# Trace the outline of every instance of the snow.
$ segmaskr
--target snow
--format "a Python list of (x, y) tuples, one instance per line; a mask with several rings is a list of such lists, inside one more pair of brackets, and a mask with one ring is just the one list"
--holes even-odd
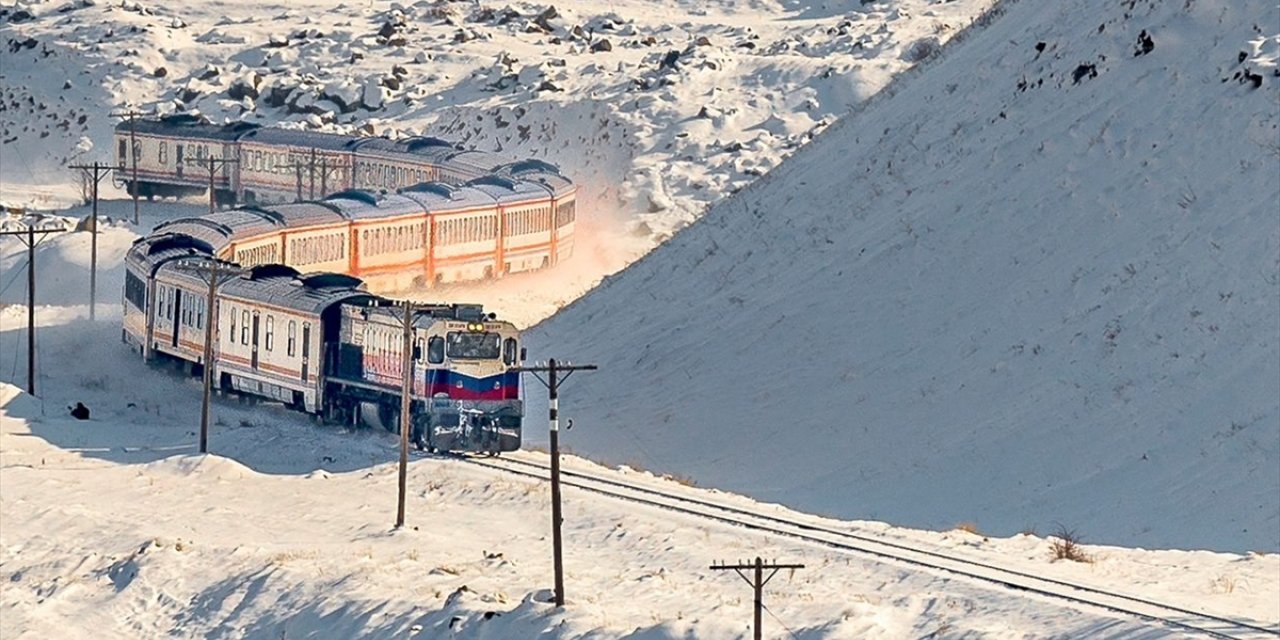
[[(963, 1), (564, 2), (547, 5), (443, 3), (269, 3), (22, 3), (32, 19), (6, 19), (0, 75), (0, 202), (59, 210), (44, 222), (76, 224), (89, 213), (68, 163), (102, 160), (111, 150), (108, 107), (193, 108), (216, 119), (443, 137), (559, 163), (585, 190), (575, 258), (565, 267), (476, 286), (388, 293), (481, 303), (527, 327), (531, 356), (600, 364), (561, 391), (567, 466), (1018, 570), (1272, 626), (1280, 625), (1280, 203), (1276, 7), (1262, 3), (1048, 3)], [(204, 211), (204, 201), (142, 203), (142, 225), (129, 225), (133, 204), (108, 188), (98, 242), (98, 322), (88, 322), (89, 232), (52, 235), (37, 250), (38, 397), (25, 394), (25, 247), (0, 240), (0, 637), (374, 637), (739, 638), (750, 634), (750, 588), (710, 563), (762, 557), (807, 565), (766, 588), (766, 637), (1163, 637), (1181, 632), (1141, 620), (565, 489), (567, 608), (552, 607), (548, 487), (450, 459), (414, 456), (409, 468), (408, 528), (393, 531), (397, 441), (391, 434), (318, 425), (277, 405), (215, 400), (210, 455), (197, 455), (198, 381), (142, 364), (118, 342), (123, 253), (138, 234), (165, 220)], [(1093, 563), (1052, 561), (1050, 537), (1062, 526), (1082, 534)], [(543, 429), (530, 417), (522, 459), (542, 459)], [(82, 400), (94, 411), (91, 422), (72, 421), (63, 408)], [(527, 415), (545, 416), (545, 401), (531, 393)]]
[[(923, 69), (906, 76), (750, 187), (532, 331), (530, 352), (598, 364), (602, 373), (576, 379), (567, 413), (584, 426), (569, 439), (577, 452), (614, 463), (637, 458), (650, 468), (689, 475), (701, 483), (816, 512), (940, 529), (965, 521), (1001, 536), (1063, 524), (1096, 541), (1134, 546), (1276, 551), (1280, 544), (1280, 202), (1278, 78), (1268, 74), (1257, 89), (1242, 78), (1260, 39), (1276, 41), (1277, 8), (1270, 3), (1135, 3), (1108, 5), (1017, 3)], [(1143, 33), (1152, 36), (1154, 49), (1142, 54)]]

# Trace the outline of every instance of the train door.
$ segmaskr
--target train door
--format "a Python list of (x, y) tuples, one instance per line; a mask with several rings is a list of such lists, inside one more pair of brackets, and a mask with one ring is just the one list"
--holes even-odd
[(171, 345), (176, 348), (179, 342), (180, 325), (183, 297), (181, 288), (174, 287), (173, 292), (173, 323), (172, 328), (173, 332)]
[(256, 370), (259, 365), (259, 312), (255, 311), (252, 316), (251, 343), (252, 347), (251, 356), (251, 368)]
[(185, 164), (185, 160), (184, 155), (185, 145), (177, 142), (176, 147), (175, 163), (176, 173), (179, 178), (183, 177), (183, 173)]
[(311, 324), (304, 321), (302, 336), (302, 356), (301, 377), (304, 382), (308, 379), (309, 367)]

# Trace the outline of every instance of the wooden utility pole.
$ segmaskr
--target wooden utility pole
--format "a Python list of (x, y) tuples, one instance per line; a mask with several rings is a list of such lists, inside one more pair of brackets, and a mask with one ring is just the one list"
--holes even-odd
[(235, 164), (240, 161), (235, 158), (215, 158), (211, 155), (203, 160), (196, 158), (190, 158), (186, 159), (187, 164), (192, 165), (207, 164), (209, 183), (209, 214), (216, 212), (216, 198), (215, 175), (216, 169), (228, 164)]
[[(559, 386), (575, 371), (594, 371), (599, 368), (595, 365), (583, 365), (561, 364), (551, 358), (546, 366), (516, 367), (510, 371), (531, 373), (549, 389), (549, 422), (551, 470), (554, 588), (556, 606), (564, 606), (564, 592), (561, 527), (562, 522), (560, 476), (558, 405)], [(538, 374), (544, 372), (548, 373), (548, 380), (543, 380)]]
[(0, 236), (8, 235), (17, 237), (28, 247), (28, 289), (27, 293), (28, 321), (28, 381), (27, 390), (30, 395), (35, 395), (35, 323), (34, 319), (36, 283), (35, 248), (37, 244), (35, 234), (42, 234), (41, 243), (47, 234), (69, 231), (65, 228), (52, 228), (36, 229), (33, 224), (27, 224), (25, 230), (0, 231)]
[(403, 343), (402, 366), (401, 405), (399, 424), (400, 434), (400, 444), (398, 482), (398, 504), (395, 528), (403, 527), (405, 520), (405, 505), (407, 490), (407, 474), (408, 448), (411, 417), (412, 367), (413, 355), (412, 350), (413, 334), (412, 320), (414, 304), (406, 299), (403, 303)]
[(71, 168), (83, 170), (92, 179), (92, 212), (91, 235), (91, 263), (90, 286), (90, 305), (89, 309), (91, 322), (96, 319), (96, 272), (97, 254), (99, 181), (115, 168), (95, 161), (92, 165), (71, 165)]
[(138, 161), (140, 154), (136, 141), (136, 126), (135, 119), (140, 116), (145, 116), (153, 114), (131, 110), (112, 112), (109, 116), (119, 118), (126, 118), (130, 126), (129, 134), (130, 138), (129, 151), (132, 169), (131, 193), (133, 201), (134, 214), (133, 221), (135, 225), (139, 224), (139, 192)]
[(178, 270), (197, 275), (207, 284), (206, 308), (204, 313), (205, 331), (205, 341), (202, 366), (203, 379), (201, 425), (199, 441), (199, 450), (202, 454), (208, 452), (208, 441), (214, 355), (214, 327), (218, 320), (216, 300), (216, 291), (218, 286), (241, 275), (247, 271), (235, 265), (219, 261), (215, 258), (183, 258), (174, 263)]
[[(764, 563), (761, 558), (756, 557), (753, 563), (739, 563), (734, 565), (722, 564), (709, 566), (713, 570), (733, 570), (753, 587), (754, 595), (754, 640), (762, 640), (762, 630), (763, 588), (780, 569), (802, 569), (805, 565), (797, 564), (788, 564)], [(751, 578), (742, 572), (748, 570), (753, 572)], [(767, 577), (763, 575), (765, 569), (771, 570)]]

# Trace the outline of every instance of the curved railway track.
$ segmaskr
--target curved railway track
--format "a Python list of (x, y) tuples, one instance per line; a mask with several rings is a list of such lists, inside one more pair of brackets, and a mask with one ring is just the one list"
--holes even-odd
[[(753, 530), (809, 542), (848, 553), (865, 555), (959, 576), (972, 580), (1133, 617), (1183, 632), (1192, 632), (1226, 640), (1280, 637), (1280, 627), (1266, 627), (1257, 623), (1204, 613), (1181, 607), (1056, 579), (1048, 578), (944, 553), (814, 524), (795, 521), (751, 510), (578, 472), (562, 470), (562, 484), (602, 495), (739, 526)], [(550, 465), (512, 457), (496, 458), (464, 458), (468, 463), (512, 474), (544, 480), (549, 479)]]

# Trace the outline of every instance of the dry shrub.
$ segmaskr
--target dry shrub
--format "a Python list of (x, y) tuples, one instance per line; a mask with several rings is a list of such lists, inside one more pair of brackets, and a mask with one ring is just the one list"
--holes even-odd
[(971, 522), (960, 522), (952, 529), (955, 531), (959, 531), (975, 535), (981, 535), (975, 523)]
[(1052, 537), (1050, 550), (1052, 560), (1067, 560), (1085, 563), (1092, 563), (1095, 559), (1081, 547), (1082, 537), (1075, 531), (1060, 524), (1058, 529)]

